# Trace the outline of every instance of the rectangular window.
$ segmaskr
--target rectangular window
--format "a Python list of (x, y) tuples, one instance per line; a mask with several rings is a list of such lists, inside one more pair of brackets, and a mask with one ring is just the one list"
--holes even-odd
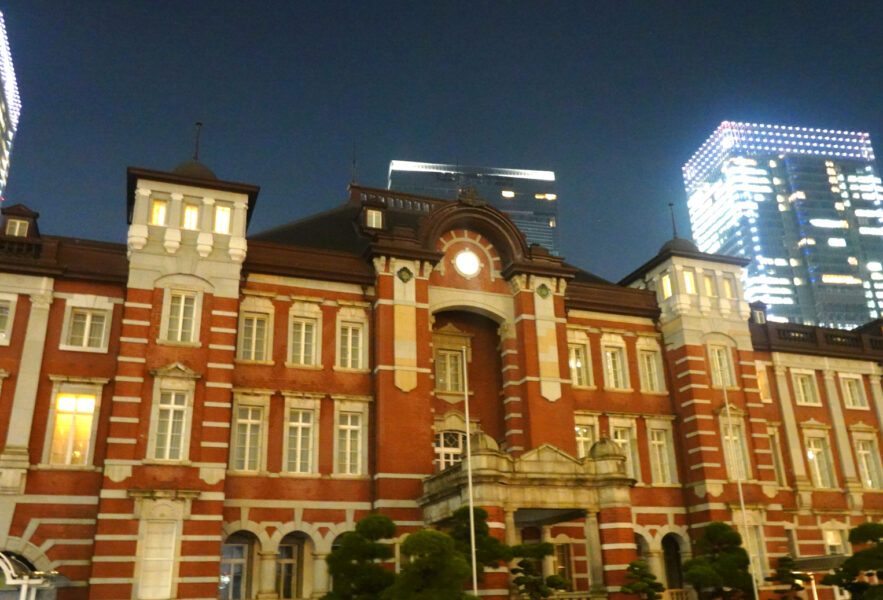
[(297, 365), (312, 366), (317, 363), (316, 356), (316, 320), (312, 319), (298, 318), (293, 318), (291, 325), (290, 363)]
[(378, 229), (383, 227), (383, 214), (381, 210), (375, 209), (367, 209), (365, 214), (366, 218), (366, 227), (371, 228)]
[(763, 533), (763, 527), (756, 525), (748, 525), (747, 546), (752, 570), (758, 585), (764, 584), (764, 575), (768, 568), (768, 561), (766, 553), (766, 546)]
[(859, 473), (862, 484), (865, 488), (872, 489), (878, 489), (883, 487), (883, 469), (877, 447), (876, 440), (872, 438), (856, 439), (855, 444)]
[(626, 473), (629, 477), (640, 480), (639, 466), (637, 452), (637, 443), (633, 426), (615, 426), (612, 428), (613, 434), (613, 440), (620, 448), (626, 457)]
[(729, 347), (725, 346), (709, 346), (709, 353), (711, 361), (712, 383), (714, 387), (735, 387), (735, 375), (733, 371), (732, 355)]
[(7, 300), (0, 299), (0, 345), (5, 345), (9, 343), (12, 323), (12, 302)]
[(722, 424), (725, 458), (728, 473), (731, 480), (743, 480), (748, 479), (750, 473), (749, 464), (749, 458), (743, 423), (735, 421), (735, 417), (732, 422), (724, 421)]
[(339, 366), (343, 368), (356, 369), (362, 369), (362, 324), (358, 323), (342, 322), (340, 326), (340, 341)]
[(670, 430), (663, 428), (649, 428), (649, 442), (651, 473), (653, 483), (659, 483), (668, 484), (676, 482), (674, 466), (672, 459), (673, 455), (672, 448), (673, 444)]
[(844, 531), (839, 529), (826, 529), (822, 531), (826, 555), (843, 555), (847, 553), (846, 542), (844, 536)]
[(835, 487), (835, 480), (831, 458), (830, 450), (827, 437), (823, 435), (807, 435), (806, 440), (807, 456), (813, 481), (816, 487), (821, 488), (831, 488)]
[(575, 433), (577, 445), (577, 452), (578, 458), (582, 458), (588, 456), (592, 447), (597, 440), (596, 427), (594, 423), (583, 423), (575, 425)]
[(11, 218), (7, 221), (5, 233), (7, 236), (20, 237), (26, 237), (28, 232), (28, 221), (20, 219), (13, 219)]
[(436, 353), (435, 366), (436, 390), (443, 392), (454, 393), (462, 393), (464, 389), (463, 366), (463, 352), (459, 350), (439, 349)]
[(684, 290), (686, 294), (696, 295), (697, 291), (697, 287), (696, 285), (695, 272), (687, 270), (683, 272), (684, 284)]
[(465, 447), (465, 433), (461, 431), (451, 430), (437, 432), (434, 437), (434, 452), (435, 458), (434, 462), (437, 470), (440, 471), (459, 463), (462, 459)]
[(717, 295), (714, 277), (709, 275), (704, 275), (703, 278), (705, 292), (707, 296), (712, 297), (716, 297)]
[(199, 227), (199, 209), (198, 205), (189, 203), (184, 205), (182, 224), (183, 228), (187, 230), (197, 230)]
[(573, 590), (573, 575), (571, 545), (568, 542), (561, 544), (555, 544), (554, 548), (555, 550), (555, 574), (561, 577), (569, 583), (569, 590)]
[(244, 313), (241, 319), (240, 326), (240, 334), (239, 355), (240, 359), (260, 361), (268, 360), (267, 336), (269, 317), (267, 314), (259, 313)]
[(280, 599), (288, 600), (302, 597), (303, 564), (304, 544), (300, 543), (280, 543), (276, 563), (276, 591)]
[(190, 292), (170, 291), (169, 296), (169, 305), (165, 339), (177, 342), (192, 342), (195, 338), (194, 331), (197, 294)]
[(54, 465), (84, 465), (88, 464), (93, 421), (97, 398), (93, 395), (68, 393), (59, 393), (56, 397), (55, 416), (49, 462)]
[(617, 346), (605, 346), (603, 350), (604, 354), (605, 378), (605, 383), (607, 388), (618, 389), (626, 389), (628, 385), (625, 368), (625, 348)]
[(221, 553), (218, 596), (220, 600), (241, 600), (249, 597), (246, 588), (249, 555), (250, 549), (248, 544), (235, 544), (227, 543), (222, 545)]
[(787, 480), (785, 468), (781, 451), (781, 447), (778, 432), (771, 427), (768, 431), (769, 441), (776, 481), (779, 486), (787, 486)]
[(361, 474), (362, 452), (362, 413), (356, 412), (342, 412), (338, 413), (337, 438), (337, 472), (342, 474), (355, 475)]
[(573, 386), (584, 387), (591, 385), (589, 366), (587, 360), (586, 344), (568, 344), (569, 362), (572, 384)]
[(855, 408), (859, 409), (868, 408), (868, 404), (864, 389), (863, 382), (861, 376), (849, 376), (841, 375), (840, 380), (844, 403), (847, 408)]
[(160, 460), (181, 460), (184, 455), (184, 436), (187, 414), (187, 393), (180, 391), (161, 391), (157, 413), (155, 445), (153, 458)]
[(175, 564), (177, 523), (173, 521), (143, 521), (142, 545), (139, 555), (139, 563), (140, 567), (138, 593), (139, 600), (163, 600), (173, 597), (172, 590), (173, 573)]
[(167, 201), (160, 199), (154, 199), (151, 204), (150, 225), (162, 226), (166, 225), (167, 215)]
[(294, 473), (309, 473), (313, 471), (313, 452), (315, 429), (315, 414), (312, 409), (290, 408), (288, 415), (287, 471)]
[(662, 298), (666, 299), (672, 296), (673, 290), (672, 291), (671, 277), (667, 272), (661, 276)]
[(811, 373), (792, 372), (792, 382), (794, 389), (796, 405), (820, 406), (821, 404), (816, 385), (815, 374)]
[(639, 365), (642, 391), (655, 392), (663, 391), (663, 388), (659, 366), (661, 361), (659, 352), (652, 350), (639, 350)]
[(235, 440), (233, 446), (232, 468), (236, 470), (251, 471), (259, 471), (262, 443), (262, 430), (263, 408), (259, 406), (239, 406), (236, 413), (235, 428)]
[(231, 224), (232, 208), (228, 205), (220, 204), (216, 204), (215, 209), (214, 228), (214, 232), (220, 234), (230, 234), (231, 230)]
[(765, 365), (758, 362), (756, 366), (757, 381), (760, 399), (765, 402), (772, 402), (772, 397), (767, 374), (767, 369)]
[(723, 286), (724, 296), (729, 299), (734, 299), (736, 296), (735, 287), (735, 283), (733, 279), (729, 276), (725, 276), (722, 281), (723, 281)]
[(107, 316), (107, 312), (82, 309), (71, 309), (66, 345), (79, 348), (102, 348), (105, 344), (105, 331)]

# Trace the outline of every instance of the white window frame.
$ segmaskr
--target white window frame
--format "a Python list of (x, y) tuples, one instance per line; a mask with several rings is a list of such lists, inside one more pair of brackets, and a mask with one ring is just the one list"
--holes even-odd
[[(626, 475), (640, 482), (642, 481), (640, 459), (638, 450), (637, 427), (635, 419), (622, 417), (611, 417), (609, 420), (610, 437), (624, 452), (626, 456)], [(628, 439), (626, 442), (619, 437), (620, 431), (628, 430)]]
[(781, 438), (779, 434), (778, 427), (772, 426), (767, 427), (767, 433), (769, 440), (771, 455), (773, 463), (773, 470), (778, 487), (788, 487), (787, 472), (787, 467), (785, 463), (781, 448)]
[[(864, 381), (862, 375), (849, 373), (839, 373), (841, 393), (845, 408), (860, 410), (870, 410), (869, 404), (864, 386)], [(855, 394), (851, 391), (848, 392), (849, 388), (848, 382), (853, 382), (855, 386)]]
[(719, 412), (720, 437), (728, 478), (732, 481), (740, 480), (744, 481), (753, 479), (750, 451), (748, 447), (748, 429), (742, 414), (731, 409), (731, 415), (729, 419), (724, 411)]
[[(298, 476), (310, 476), (318, 474), (318, 457), (320, 432), (319, 428), (321, 411), (321, 402), (319, 397), (308, 397), (301, 395), (285, 395), (285, 413), (284, 417), (285, 429), (283, 443), (283, 449), (282, 472), (287, 475)], [(308, 449), (310, 453), (307, 470), (290, 469), (289, 456), (291, 451), (296, 449), (291, 447), (291, 425), (290, 416), (292, 411), (303, 411), (311, 414), (310, 440)]]
[(718, 297), (716, 279), (715, 274), (706, 272), (702, 274), (703, 288), (704, 292), (707, 297)]
[[(335, 371), (368, 372), (368, 356), (369, 334), (368, 319), (365, 309), (356, 307), (343, 307), (338, 311), (335, 330), (335, 342), (336, 350)], [(360, 332), (359, 339), (360, 344), (357, 356), (359, 364), (355, 365), (351, 363), (351, 353), (344, 362), (341, 345), (342, 332), (345, 327), (358, 328)]]
[[(196, 231), (200, 230), (201, 201), (195, 199), (182, 202), (181, 209), (181, 228), (190, 231)], [(189, 222), (188, 217), (188, 211), (195, 211), (195, 222)]]
[[(737, 382), (733, 361), (733, 347), (725, 344), (709, 344), (707, 348), (708, 354), (708, 362), (711, 378), (713, 388), (721, 389), (726, 385), (727, 389), (738, 389)], [(727, 377), (721, 377), (725, 373)], [(722, 365), (723, 362), (727, 363)]]
[[(435, 385), (436, 392), (442, 394), (463, 394), (465, 390), (465, 361), (466, 355), (463, 348), (436, 348), (434, 360)], [(442, 369), (446, 369), (447, 377), (441, 377), (440, 373)], [(445, 381), (445, 387), (440, 387), (441, 381)], [(452, 368), (455, 364), (456, 368)]]
[[(231, 424), (229, 454), (229, 469), (234, 472), (245, 473), (266, 473), (266, 465), (269, 422), (269, 395), (238, 392), (234, 394), (233, 410), (231, 418)], [(254, 420), (254, 415), (248, 415), (246, 424), (257, 424), (259, 429), (254, 440), (250, 431), (244, 438), (239, 429), (241, 409), (257, 411), (257, 421)], [(240, 467), (237, 463), (240, 449), (242, 443), (247, 443), (247, 452), (244, 465)], [(248, 456), (252, 451), (256, 451), (254, 469), (248, 466)], [(257, 448), (253, 448), (256, 443)]]
[[(821, 525), (820, 529), (825, 556), (840, 555), (847, 555), (851, 552), (848, 540), (848, 527), (844, 524), (833, 522), (826, 522)], [(837, 541), (840, 552), (829, 552), (830, 541)]]
[[(79, 294), (74, 294), (65, 298), (65, 311), (60, 340), (59, 349), (64, 350), (107, 354), (113, 318), (114, 303), (109, 297)], [(88, 314), (91, 325), (91, 315), (100, 315), (104, 317), (104, 324), (100, 344), (96, 346), (88, 346), (89, 337), (88, 324), (84, 337), (83, 344), (70, 344), (74, 314)]]
[[(146, 462), (178, 464), (189, 463), (195, 384), (199, 375), (177, 362), (164, 368), (153, 371), (154, 379), (154, 386), (152, 399), (150, 429)], [(186, 400), (183, 418), (181, 457), (177, 459), (156, 458), (159, 415), (161, 397), (163, 392), (183, 392), (186, 396)]]
[[(852, 435), (858, 473), (862, 486), (866, 489), (883, 489), (883, 462), (881, 458), (877, 436), (874, 431), (853, 431)], [(866, 445), (866, 450), (861, 450), (859, 445)]]
[[(606, 333), (602, 335), (601, 344), (601, 350), (604, 375), (604, 385), (606, 390), (621, 391), (633, 391), (630, 386), (629, 367), (627, 347), (622, 337), (614, 334)], [(618, 360), (621, 371), (621, 381), (617, 382), (616, 379), (612, 361), (614, 356), (618, 356)], [(622, 384), (617, 387), (616, 383)]]
[[(837, 489), (839, 484), (835, 469), (829, 434), (826, 429), (812, 428), (804, 428), (803, 433), (804, 443), (807, 460), (807, 466), (810, 472), (811, 482), (816, 489)], [(822, 440), (822, 444), (825, 454), (823, 465), (815, 458), (816, 448), (812, 448), (810, 440)], [(826, 480), (825, 473), (827, 473), (827, 482)]]
[(760, 361), (755, 361), (755, 367), (756, 371), (758, 392), (761, 402), (766, 403), (773, 403), (772, 391), (768, 374), (767, 364)]
[[(237, 361), (255, 364), (273, 364), (275, 309), (273, 302), (268, 298), (249, 295), (246, 291), (246, 295), (240, 303), (237, 333)], [(245, 328), (247, 319), (263, 319), (265, 323), (265, 329), (263, 345), (263, 358), (255, 358), (257, 347), (253, 340), (248, 349), (245, 345)], [(252, 353), (251, 358), (247, 357), (248, 352)]]
[[(135, 597), (139, 600), (160, 600), (176, 597), (175, 590), (177, 586), (177, 581), (181, 534), (181, 522), (173, 519), (142, 519), (139, 526), (139, 534), (138, 551), (136, 555), (137, 571)], [(148, 554), (148, 548), (153, 547), (153, 544), (148, 544), (147, 539), (150, 533), (150, 528), (161, 524), (172, 530), (171, 556), (156, 557), (155, 561), (169, 562), (168, 579), (167, 593), (159, 590), (154, 593), (148, 593), (145, 589), (147, 582), (157, 583), (155, 573), (145, 569), (145, 563), (153, 559)]]
[(27, 219), (13, 218), (11, 217), (7, 219), (4, 235), (12, 237), (27, 237), (30, 223)]
[[(163, 303), (160, 332), (160, 337), (156, 342), (162, 344), (195, 347), (200, 345), (200, 337), (203, 294), (201, 290), (178, 286), (165, 288), (163, 295)], [(189, 339), (184, 340), (171, 338), (171, 304), (173, 295), (179, 295), (194, 298), (194, 310), (192, 331)], [(175, 337), (181, 338), (184, 331), (176, 331)]]
[(376, 229), (383, 229), (383, 211), (376, 208), (367, 208), (365, 212), (365, 224), (367, 228)]
[[(678, 485), (678, 475), (674, 447), (674, 439), (672, 421), (667, 419), (645, 419), (648, 449), (650, 461), (652, 485)], [(661, 440), (653, 438), (661, 436)]]
[[(169, 221), (169, 214), (171, 202), (169, 198), (159, 197), (151, 197), (150, 201), (148, 219), (148, 225), (161, 227), (167, 225)], [(162, 209), (158, 210), (161, 205)], [(159, 216), (162, 218), (157, 218)]]
[[(575, 428), (574, 432), (576, 439), (577, 458), (581, 459), (588, 456), (593, 445), (599, 438), (599, 425), (598, 416), (594, 414), (585, 414), (575, 413)], [(581, 435), (581, 433), (591, 433), (589, 436)], [(588, 431), (581, 432), (579, 428), (583, 428)]]
[[(801, 406), (823, 406), (819, 392), (816, 371), (807, 369), (795, 369), (790, 369), (792, 387), (794, 395), (795, 404)], [(809, 392), (810, 398), (807, 398), (807, 390), (798, 383), (802, 381), (809, 383)]]
[[(582, 389), (595, 389), (593, 369), (592, 364), (590, 340), (586, 331), (582, 330), (568, 329), (567, 333), (568, 347), (568, 364), (570, 372), (571, 386)], [(575, 365), (576, 360), (575, 353), (581, 350), (582, 356), (582, 365)], [(577, 375), (577, 370), (582, 376), (582, 382)]]
[[(234, 207), (232, 202), (217, 201), (214, 206), (213, 213), (212, 229), (213, 233), (221, 235), (231, 235), (233, 226)], [(220, 215), (226, 215), (224, 218)]]
[(644, 336), (640, 336), (637, 341), (636, 346), (638, 357), (638, 361), (640, 384), (642, 393), (667, 393), (664, 378), (662, 352), (658, 342), (656, 339)]
[(5, 307), (7, 316), (5, 322), (0, 322), (0, 346), (8, 346), (11, 342), (17, 302), (18, 298), (18, 294), (0, 293), (0, 306)]
[(684, 288), (684, 293), (688, 295), (698, 295), (698, 290), (696, 272), (692, 269), (684, 269), (682, 272), (682, 280)]
[[(289, 309), (286, 363), (287, 367), (295, 368), (322, 369), (322, 311), (320, 305), (315, 302), (295, 301)], [(294, 337), (295, 331), (294, 322), (313, 324), (313, 336), (311, 354), (302, 362), (295, 362), (295, 342)]]
[(670, 298), (673, 294), (673, 290), (671, 274), (668, 272), (663, 272), (660, 277), (660, 289), (661, 295), (663, 300)]
[[(465, 453), (465, 431), (456, 429), (447, 429), (434, 431), (433, 438), (433, 446), (434, 464), (436, 471), (441, 471), (461, 462)], [(439, 446), (437, 442), (439, 438), (444, 442), (445, 434), (453, 434), (457, 436), (459, 444), (458, 446)], [(450, 458), (451, 453), (444, 450), (459, 450), (455, 458)]]
[[(102, 402), (103, 386), (109, 381), (105, 379), (69, 377), (49, 375), (52, 382), (51, 402), (48, 411), (46, 432), (42, 456), (42, 465), (48, 467), (62, 469), (93, 469), (94, 454), (99, 418)], [(93, 410), (87, 454), (82, 464), (58, 463), (52, 463), (51, 453), (57, 416), (57, 399), (60, 394), (72, 394), (88, 396), (93, 396), (95, 400), (95, 406)]]
[[(334, 446), (333, 471), (335, 477), (344, 478), (364, 478), (367, 474), (369, 401), (335, 399), (334, 410)], [(342, 469), (342, 465), (339, 459), (339, 453), (342, 445), (340, 419), (341, 415), (351, 413), (360, 415), (359, 427), (360, 435), (358, 442), (358, 464), (355, 469)]]

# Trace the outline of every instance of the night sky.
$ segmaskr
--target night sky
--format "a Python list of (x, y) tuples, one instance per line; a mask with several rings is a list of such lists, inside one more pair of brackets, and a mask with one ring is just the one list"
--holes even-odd
[(389, 160), (396, 159), (555, 171), (558, 179), (562, 249), (569, 262), (615, 281), (654, 255), (671, 234), (667, 203), (674, 202), (682, 238), (690, 232), (680, 167), (723, 119), (868, 131), (879, 153), (883, 144), (883, 2), (502, 2), (291, 2), (2, 0), (22, 101), (22, 115), (14, 145), (5, 205), (22, 203), (40, 212), (41, 233), (123, 242), (125, 237), (125, 170), (128, 165), (167, 171), (192, 155), (193, 122), (204, 121), (200, 159), (222, 179), (261, 185), (250, 234), (343, 203), (356, 149), (358, 183), (385, 188)]

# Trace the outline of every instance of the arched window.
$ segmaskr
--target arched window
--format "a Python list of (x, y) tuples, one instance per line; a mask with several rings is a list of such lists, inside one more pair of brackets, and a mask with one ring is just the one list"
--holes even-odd
[(465, 451), (465, 433), (461, 431), (451, 430), (446, 430), (435, 433), (434, 448), (436, 469), (440, 471), (450, 467), (460, 462)]
[(667, 587), (669, 589), (683, 589), (683, 576), (681, 566), (682, 560), (680, 543), (677, 535), (670, 533), (662, 538), (661, 543), (663, 554)]
[(298, 532), (293, 532), (285, 536), (280, 543), (277, 556), (276, 577), (276, 591), (280, 599), (291, 599), (304, 597), (305, 563), (306, 548), (309, 540), (305, 534)]
[(253, 534), (243, 531), (232, 534), (222, 545), (219, 578), (218, 596), (220, 600), (241, 600), (251, 597), (249, 586), (250, 586), (255, 542), (255, 538)]

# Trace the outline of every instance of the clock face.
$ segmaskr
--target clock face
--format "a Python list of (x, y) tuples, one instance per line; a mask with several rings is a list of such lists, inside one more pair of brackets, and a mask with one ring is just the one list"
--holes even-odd
[(469, 277), (473, 276), (477, 274), (481, 266), (478, 256), (473, 252), (469, 250), (463, 250), (454, 257), (454, 264), (457, 270), (463, 275)]

